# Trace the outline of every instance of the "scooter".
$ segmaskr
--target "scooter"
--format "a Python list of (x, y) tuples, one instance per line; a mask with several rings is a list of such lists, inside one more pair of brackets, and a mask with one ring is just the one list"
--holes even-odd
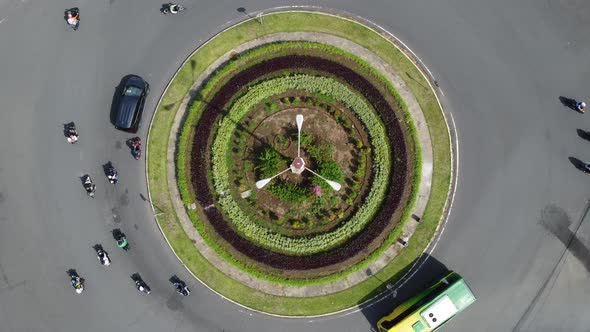
[(88, 174), (87, 174), (82, 177), (83, 185), (87, 193), (90, 197), (94, 198), (95, 194), (95, 189), (96, 187), (91, 178)]

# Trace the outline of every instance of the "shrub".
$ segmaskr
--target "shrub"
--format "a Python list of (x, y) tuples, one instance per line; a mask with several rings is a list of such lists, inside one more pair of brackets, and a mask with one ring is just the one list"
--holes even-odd
[(263, 151), (260, 156), (256, 160), (255, 168), (257, 171), (257, 175), (263, 178), (269, 177), (274, 175), (279, 172), (281, 160), (281, 156), (275, 149), (271, 147), (266, 147)]
[(295, 184), (290, 182), (281, 182), (283, 181), (271, 185), (268, 189), (270, 193), (274, 196), (284, 201), (291, 203), (302, 203), (308, 198), (309, 192), (306, 188), (302, 188)]
[[(275, 78), (250, 86), (247, 92), (235, 100), (220, 123), (212, 147), (212, 171), (214, 190), (219, 193), (229, 191), (229, 166), (226, 158), (232, 136), (238, 122), (252, 109), (269, 97), (292, 90), (303, 90), (312, 94), (323, 95), (332, 102), (338, 100), (352, 110), (367, 129), (373, 148), (373, 181), (363, 203), (359, 206), (354, 215), (330, 232), (303, 238), (293, 238), (284, 236), (263, 227), (250, 220), (230, 194), (219, 197), (218, 204), (239, 234), (263, 247), (278, 252), (298, 256), (320, 253), (340, 245), (347, 239), (363, 230), (372, 219), (384, 198), (389, 180), (391, 161), (386, 133), (382, 122), (365, 99), (334, 79), (301, 74)], [(305, 133), (301, 133), (304, 142)]]

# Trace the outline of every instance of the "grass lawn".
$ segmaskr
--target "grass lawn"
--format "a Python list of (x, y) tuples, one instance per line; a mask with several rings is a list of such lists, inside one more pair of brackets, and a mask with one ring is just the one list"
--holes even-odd
[[(414, 64), (389, 42), (368, 28), (346, 20), (322, 14), (296, 12), (265, 15), (263, 26), (254, 20), (242, 23), (220, 34), (201, 47), (178, 72), (162, 97), (151, 125), (148, 143), (148, 179), (152, 205), (166, 213), (158, 217), (159, 224), (174, 250), (192, 272), (210, 287), (224, 296), (253, 309), (281, 315), (296, 316), (315, 315), (332, 312), (354, 306), (384, 290), (384, 281), (396, 281), (423, 251), (435, 232), (447, 198), (451, 174), (450, 149), (448, 134), (442, 111), (432, 91), (424, 88), (428, 84)], [(349, 39), (369, 49), (394, 67), (418, 101), (427, 120), (431, 136), (434, 164), (431, 196), (420, 225), (409, 244), (389, 265), (377, 273), (375, 278), (371, 278), (351, 288), (331, 295), (309, 298), (293, 298), (274, 296), (259, 292), (243, 285), (224, 275), (201, 256), (183, 230), (177, 219), (169, 194), (166, 178), (166, 157), (169, 133), (179, 105), (191, 86), (195, 78), (216, 59), (237, 45), (267, 34), (297, 31), (323, 32)]]

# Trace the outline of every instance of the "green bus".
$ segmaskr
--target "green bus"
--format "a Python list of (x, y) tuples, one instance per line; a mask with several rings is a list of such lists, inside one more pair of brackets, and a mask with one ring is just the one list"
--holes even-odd
[(437, 330), (456, 315), (475, 302), (476, 298), (461, 276), (452, 271), (447, 275), (425, 290), (408, 299), (395, 308), (392, 313), (382, 318), (377, 322), (377, 326), (380, 332), (428, 332)]

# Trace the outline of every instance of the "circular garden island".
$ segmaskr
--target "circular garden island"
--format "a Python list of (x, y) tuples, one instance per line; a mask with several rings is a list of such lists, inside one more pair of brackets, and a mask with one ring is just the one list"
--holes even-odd
[[(446, 199), (449, 178), (440, 182), (444, 187), (430, 216), (427, 205), (423, 218), (432, 220), (421, 236), (427, 236), (402, 260), (405, 248), (378, 273), (382, 278), (370, 278), (375, 270), (358, 279), (358, 275), (390, 248), (405, 230), (416, 201), (422, 174), (420, 139), (405, 102), (388, 79), (371, 63), (350, 51), (322, 42), (328, 35), (308, 40), (289, 41), (287, 32), (281, 37), (280, 22), (264, 34), (260, 32), (277, 15), (296, 15), (302, 22), (320, 19), (347, 25), (381, 40), (389, 49), (401, 54), (395, 46), (364, 26), (334, 17), (308, 13), (278, 13), (266, 17), (264, 26), (255, 21), (243, 23), (219, 35), (189, 58), (164, 95), (150, 129), (150, 160), (160, 153), (162, 158), (149, 162), (150, 191), (154, 206), (166, 213), (174, 198), (158, 183), (159, 165), (166, 164), (166, 155), (157, 149), (166, 148), (155, 136), (169, 134), (175, 117), (181, 133), (174, 147), (175, 132), (171, 135), (176, 167), (174, 175), (184, 207), (177, 214), (187, 215), (190, 222), (179, 223), (174, 216), (158, 218), (159, 224), (178, 255), (200, 280), (223, 295), (252, 308), (285, 315), (317, 314), (346, 308), (368, 300), (382, 291), (385, 282), (394, 283), (425, 248), (437, 225)], [(233, 32), (232, 42), (207, 53), (202, 51)], [(404, 59), (416, 74), (416, 82), (428, 84), (408, 59)], [(422, 92), (417, 104), (434, 98), (432, 92)], [(340, 284), (332, 291), (320, 291), (327, 284)], [(310, 306), (300, 310), (287, 309), (294, 304)], [(443, 117), (439, 108), (428, 105), (438, 117)], [(197, 54), (211, 58), (201, 65)], [(269, 284), (281, 290), (268, 295)], [(433, 173), (432, 185), (438, 185), (437, 179)], [(272, 41), (260, 36), (273, 34)], [(309, 291), (288, 291), (290, 287)], [(442, 154), (442, 161), (448, 161), (448, 155)], [(232, 285), (221, 285), (219, 278)], [(175, 116), (170, 110), (182, 111)], [(351, 41), (362, 44), (362, 38)]]

